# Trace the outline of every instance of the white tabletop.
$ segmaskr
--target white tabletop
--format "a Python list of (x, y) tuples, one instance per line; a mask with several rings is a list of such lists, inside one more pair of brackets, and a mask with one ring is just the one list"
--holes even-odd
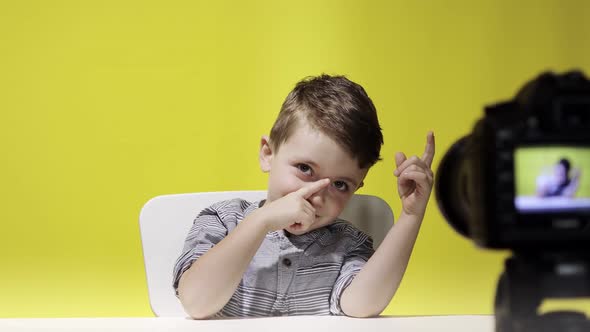
[(200, 332), (214, 331), (291, 332), (308, 332), (312, 331), (333, 332), (361, 331), (416, 332), (431, 331), (441, 332), (445, 331), (462, 332), (494, 332), (494, 321), (493, 316), (485, 316), (424, 316), (402, 317), (384, 317), (360, 319), (336, 316), (305, 316), (215, 320), (204, 320), (200, 321), (181, 318), (167, 318), (163, 317), (151, 318), (24, 318), (0, 319), (0, 331), (6, 332), (21, 331), (131, 331), (183, 331)]

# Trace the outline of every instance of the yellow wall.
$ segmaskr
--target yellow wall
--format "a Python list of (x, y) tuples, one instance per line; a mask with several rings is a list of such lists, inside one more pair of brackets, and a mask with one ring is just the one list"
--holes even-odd
[[(485, 104), (508, 98), (526, 81), (546, 69), (563, 70), (575, 67), (590, 71), (590, 5), (588, 1), (465, 1), (187, 1), (4, 1), (0, 2), (0, 202), (0, 317), (107, 316), (150, 316), (138, 226), (138, 214), (143, 204), (153, 196), (170, 193), (265, 188), (266, 179), (257, 166), (257, 152), (260, 135), (267, 133), (285, 95), (301, 77), (323, 73), (345, 74), (366, 88), (379, 110), (386, 142), (382, 151), (383, 159), (370, 173), (361, 192), (382, 196), (398, 212), (400, 208), (392, 175), (394, 151), (422, 154), (426, 130), (435, 129), (438, 144), (435, 168), (447, 147), (469, 130)], [(505, 252), (480, 251), (446, 226), (433, 198), (402, 287), (385, 313), (406, 314), (491, 313), (496, 280)]]

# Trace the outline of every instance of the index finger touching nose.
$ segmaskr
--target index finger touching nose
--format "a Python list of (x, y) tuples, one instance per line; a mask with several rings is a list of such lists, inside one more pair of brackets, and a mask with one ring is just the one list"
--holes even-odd
[(310, 196), (326, 187), (330, 182), (330, 178), (326, 178), (313, 182), (312, 182), (299, 189), (300, 194), (301, 193), (302, 197), (306, 199), (310, 197)]
[(429, 167), (431, 167), (435, 152), (435, 140), (433, 131), (429, 131), (427, 134), (427, 141), (422, 159), (427, 165)]

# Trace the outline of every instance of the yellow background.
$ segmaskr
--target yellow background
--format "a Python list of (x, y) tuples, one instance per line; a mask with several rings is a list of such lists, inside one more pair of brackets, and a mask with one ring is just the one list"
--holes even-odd
[[(590, 1), (489, 0), (411, 1), (118, 1), (4, 1), (0, 2), (0, 202), (0, 317), (151, 316), (145, 280), (138, 224), (140, 207), (153, 196), (171, 193), (265, 188), (266, 178), (256, 163), (260, 135), (267, 134), (286, 94), (302, 77), (324, 73), (345, 75), (364, 86), (378, 108), (386, 142), (382, 151), (383, 160), (372, 169), (361, 192), (381, 196), (398, 212), (400, 208), (393, 175), (394, 153), (422, 154), (427, 130), (435, 129), (438, 151), (433, 167), (455, 140), (469, 131), (485, 105), (512, 97), (518, 88), (544, 70), (590, 69)], [(481, 251), (452, 231), (438, 211), (434, 194), (402, 286), (386, 312), (390, 314), (466, 314), (491, 313), (496, 281), (506, 252)]]

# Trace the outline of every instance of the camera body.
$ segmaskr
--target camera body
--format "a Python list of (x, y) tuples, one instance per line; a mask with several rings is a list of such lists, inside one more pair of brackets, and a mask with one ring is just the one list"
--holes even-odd
[[(463, 235), (471, 238), (480, 246), (488, 248), (506, 248), (518, 251), (536, 252), (563, 251), (572, 252), (587, 251), (590, 247), (590, 189), (586, 178), (590, 177), (590, 83), (581, 72), (569, 72), (559, 76), (548, 72), (542, 74), (522, 88), (513, 100), (486, 107), (484, 117), (477, 122), (472, 132), (455, 143), (443, 158), (438, 169), (435, 189), (440, 210), (454, 229)], [(549, 176), (538, 176), (540, 165), (548, 165), (563, 155), (573, 158), (573, 167), (577, 167), (577, 194), (564, 197), (541, 197), (539, 188), (551, 181)]]

